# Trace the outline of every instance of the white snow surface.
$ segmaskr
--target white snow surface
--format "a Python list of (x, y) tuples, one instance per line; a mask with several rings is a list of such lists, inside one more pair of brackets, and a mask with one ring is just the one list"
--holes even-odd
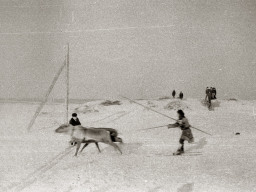
[[(219, 100), (219, 106), (210, 111), (197, 99), (182, 100), (182, 106), (188, 106), (183, 110), (191, 125), (212, 134), (212, 136), (207, 135), (192, 128), (195, 139), (195, 144), (185, 143), (185, 156), (171, 156), (179, 146), (180, 129), (167, 129), (167, 127), (145, 130), (140, 129), (169, 124), (174, 121), (128, 101), (121, 101), (122, 105), (104, 106), (99, 106), (100, 101), (88, 103), (82, 105), (74, 104), (70, 105), (70, 114), (76, 110), (83, 126), (108, 127), (117, 129), (125, 144), (119, 144), (123, 153), (122, 155), (112, 147), (105, 144), (99, 143), (102, 153), (99, 153), (95, 145), (91, 144), (81, 153), (74, 157), (75, 147), (71, 147), (68, 142), (71, 136), (54, 133), (55, 129), (64, 122), (65, 110), (63, 104), (48, 104), (43, 109), (30, 132), (27, 131), (27, 127), (38, 105), (29, 103), (0, 103), (0, 147), (1, 151), (0, 180), (0, 191), (45, 192), (120, 192), (124, 191), (141, 192), (163, 192), (167, 191), (182, 192), (235, 192), (256, 191), (256, 113), (254, 117), (253, 109), (256, 105), (256, 101), (235, 101)], [(142, 104), (155, 107), (153, 109), (170, 116), (176, 118), (176, 111), (165, 108), (172, 100), (168, 100), (137, 100)], [(89, 106), (93, 106), (97, 111), (84, 112)], [(238, 131), (241, 135), (235, 135)]]

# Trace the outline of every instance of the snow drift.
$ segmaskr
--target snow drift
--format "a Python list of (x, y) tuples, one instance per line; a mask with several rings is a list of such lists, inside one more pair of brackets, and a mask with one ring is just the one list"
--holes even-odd
[(173, 101), (172, 101), (165, 106), (165, 109), (174, 110), (183, 109), (181, 110), (189, 109), (189, 108), (185, 103), (180, 100), (175, 100)]

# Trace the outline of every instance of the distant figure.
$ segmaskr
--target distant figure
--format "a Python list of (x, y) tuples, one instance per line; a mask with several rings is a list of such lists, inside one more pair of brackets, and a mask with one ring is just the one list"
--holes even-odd
[(207, 95), (210, 90), (210, 88), (208, 86), (206, 89), (206, 93)]
[(216, 97), (217, 91), (216, 93), (216, 88), (214, 87), (209, 87), (211, 88), (207, 87), (206, 90), (206, 92), (205, 101), (208, 102), (208, 107), (210, 110), (211, 106), (211, 100), (218, 99)]
[(216, 88), (214, 87), (212, 87), (212, 99), (216, 99)]
[(209, 98), (207, 98), (209, 94), (210, 96), (211, 92), (211, 91), (210, 87), (206, 87), (205, 94), (205, 101), (209, 100)]
[(73, 112), (72, 117), (69, 122), (69, 124), (73, 125), (74, 126), (81, 125), (81, 124), (78, 118), (76, 113), (74, 113)]
[(183, 97), (183, 92), (181, 91), (179, 95), (179, 97), (182, 101)]
[(209, 87), (207, 87), (206, 90), (206, 95), (205, 99), (206, 101), (209, 94), (210, 90), (211, 91)]
[(172, 93), (173, 98), (175, 98), (176, 92), (174, 89)]
[(180, 145), (180, 146), (177, 151), (174, 155), (182, 155), (180, 154), (184, 153), (184, 141), (189, 141), (187, 142), (192, 143), (194, 142), (194, 138), (192, 132), (190, 128), (191, 127), (189, 123), (187, 118), (185, 116), (184, 112), (182, 110), (178, 110), (177, 112), (178, 116), (178, 121), (174, 124), (170, 124), (169, 123), (168, 128), (171, 128), (180, 127), (182, 131), (182, 133), (179, 141)]

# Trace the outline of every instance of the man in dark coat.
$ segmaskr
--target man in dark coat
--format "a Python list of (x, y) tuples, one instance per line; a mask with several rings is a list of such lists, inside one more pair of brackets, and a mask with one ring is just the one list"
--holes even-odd
[(81, 125), (81, 124), (78, 118), (76, 113), (74, 113), (73, 112), (72, 117), (69, 122), (69, 124), (73, 125), (74, 126)]
[(173, 98), (175, 98), (176, 92), (174, 89), (172, 93)]

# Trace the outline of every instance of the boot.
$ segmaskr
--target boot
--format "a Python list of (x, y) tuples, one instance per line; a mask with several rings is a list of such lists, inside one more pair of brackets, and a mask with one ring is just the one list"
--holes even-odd
[(182, 145), (177, 151), (177, 152), (175, 153), (180, 154), (184, 153), (184, 146)]

